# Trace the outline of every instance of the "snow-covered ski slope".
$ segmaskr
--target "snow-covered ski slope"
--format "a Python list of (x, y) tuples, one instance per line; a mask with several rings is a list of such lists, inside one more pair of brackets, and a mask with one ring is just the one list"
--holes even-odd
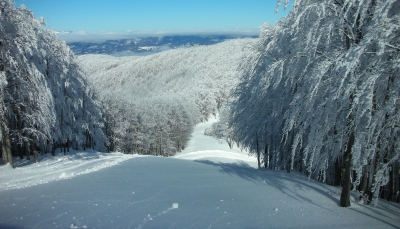
[(208, 122), (198, 124), (194, 130), (193, 135), (187, 147), (180, 153), (179, 153), (173, 157), (180, 159), (195, 160), (209, 160), (214, 162), (235, 163), (244, 163), (252, 167), (257, 168), (257, 163), (256, 158), (249, 156), (247, 151), (243, 151), (234, 146), (231, 150), (227, 143), (217, 139), (204, 135), (205, 129), (210, 127), (213, 123), (217, 121), (216, 117), (211, 116), (208, 120)]
[[(210, 126), (211, 122), (197, 125), (191, 141), (185, 150), (173, 158), (147, 157), (133, 155), (74, 152), (66, 156), (44, 157), (40, 163), (25, 165), (14, 170), (6, 166), (0, 166), (0, 228), (195, 228), (400, 228), (400, 205), (383, 201), (375, 208), (353, 202), (351, 208), (342, 208), (338, 206), (340, 188), (328, 186), (308, 179), (301, 174), (261, 169), (256, 169), (256, 159), (237, 149), (230, 150), (225, 144), (219, 144), (217, 140), (203, 135), (205, 127)], [(13, 183), (7, 176), (19, 181)]]

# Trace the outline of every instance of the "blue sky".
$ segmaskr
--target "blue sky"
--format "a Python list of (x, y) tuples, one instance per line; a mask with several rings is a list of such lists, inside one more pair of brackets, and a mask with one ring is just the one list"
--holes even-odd
[(43, 16), (48, 22), (47, 27), (54, 30), (61, 31), (84, 31), (92, 33), (99, 33), (113, 31), (182, 31), (199, 30), (203, 31), (225, 29), (227, 30), (232, 29), (240, 30), (242, 29), (257, 28), (265, 22), (275, 24), (278, 19), (284, 16), (288, 13), (289, 9), (284, 12), (282, 6), (277, 14), (274, 11), (277, 0), (15, 0), (16, 6), (23, 4), (29, 9), (33, 11), (36, 17)]

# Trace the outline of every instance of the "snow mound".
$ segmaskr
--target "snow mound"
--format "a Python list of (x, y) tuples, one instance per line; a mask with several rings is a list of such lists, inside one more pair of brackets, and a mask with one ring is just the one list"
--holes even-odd
[(77, 151), (71, 150), (65, 155), (58, 151), (55, 156), (49, 155), (43, 155), (39, 157), (39, 163), (33, 163), (33, 160), (29, 160), (14, 158), (14, 163), (15, 169), (13, 169), (11, 165), (0, 166), (0, 183), (1, 181), (0, 191), (4, 190), (24, 188), (40, 184), (48, 183), (53, 181), (73, 178), (74, 177), (80, 175), (98, 171), (102, 169), (117, 165), (125, 161), (138, 156), (139, 155), (130, 155), (119, 153), (102, 153), (90, 150), (86, 151)]

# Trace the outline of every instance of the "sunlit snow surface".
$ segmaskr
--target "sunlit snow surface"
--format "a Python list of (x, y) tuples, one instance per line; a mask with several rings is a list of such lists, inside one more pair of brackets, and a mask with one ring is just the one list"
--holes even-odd
[(197, 125), (189, 146), (174, 158), (148, 157), (125, 155), (117, 153), (107, 154), (92, 152), (72, 152), (68, 155), (46, 156), (37, 164), (30, 164), (13, 169), (7, 166), (0, 166), (0, 228), (398, 228), (400, 224), (400, 205), (381, 201), (377, 208), (361, 205), (353, 201), (351, 208), (342, 208), (337, 205), (341, 188), (328, 186), (308, 179), (301, 174), (264, 169), (256, 170), (256, 160), (236, 148), (232, 150), (225, 144), (221, 144), (215, 139), (203, 135), (205, 127), (210, 126), (211, 122)]
[(32, 164), (33, 160), (30, 161), (14, 158), (14, 163), (15, 169), (12, 169), (9, 165), (5, 166), (0, 166), (0, 183), (1, 181), (0, 191), (10, 189), (14, 189), (28, 187), (39, 184), (48, 183), (52, 181), (71, 178), (80, 175), (100, 170), (112, 166), (116, 165), (133, 157), (132, 155), (127, 155), (120, 153), (115, 153), (111, 154), (101, 153), (89, 150), (87, 151), (71, 151), (65, 155), (58, 150), (57, 149), (56, 156), (51, 156), (50, 154), (40, 157), (40, 163)]
[(185, 150), (175, 156), (175, 158), (181, 159), (194, 160), (198, 161), (200, 160), (204, 161), (205, 160), (216, 162), (231, 163), (243, 163), (252, 167), (257, 168), (257, 162), (255, 157), (249, 156), (247, 152), (241, 150), (236, 147), (230, 149), (227, 143), (205, 135), (204, 134), (205, 129), (211, 126), (216, 121), (215, 117), (211, 116), (207, 122), (198, 124), (195, 129), (193, 133), (193, 137), (189, 143)]

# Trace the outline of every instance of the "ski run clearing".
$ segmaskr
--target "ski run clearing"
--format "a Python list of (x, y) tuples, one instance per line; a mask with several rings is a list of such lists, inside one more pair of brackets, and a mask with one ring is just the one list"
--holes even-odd
[(309, 179), (302, 174), (295, 172), (277, 171), (256, 168), (257, 160), (236, 148), (231, 150), (226, 144), (204, 134), (204, 130), (216, 120), (212, 119), (208, 122), (197, 125), (187, 148), (173, 158), (133, 155), (114, 153), (109, 154), (96, 152), (71, 151), (64, 156), (60, 151), (56, 156), (45, 155), (40, 158), (40, 164), (14, 158), (16, 169), (0, 165), (0, 228), (180, 228), (364, 228), (400, 228), (400, 205), (381, 200), (377, 207), (365, 206), (354, 201), (354, 196), (351, 208), (342, 208), (338, 206), (341, 188), (329, 186)]

